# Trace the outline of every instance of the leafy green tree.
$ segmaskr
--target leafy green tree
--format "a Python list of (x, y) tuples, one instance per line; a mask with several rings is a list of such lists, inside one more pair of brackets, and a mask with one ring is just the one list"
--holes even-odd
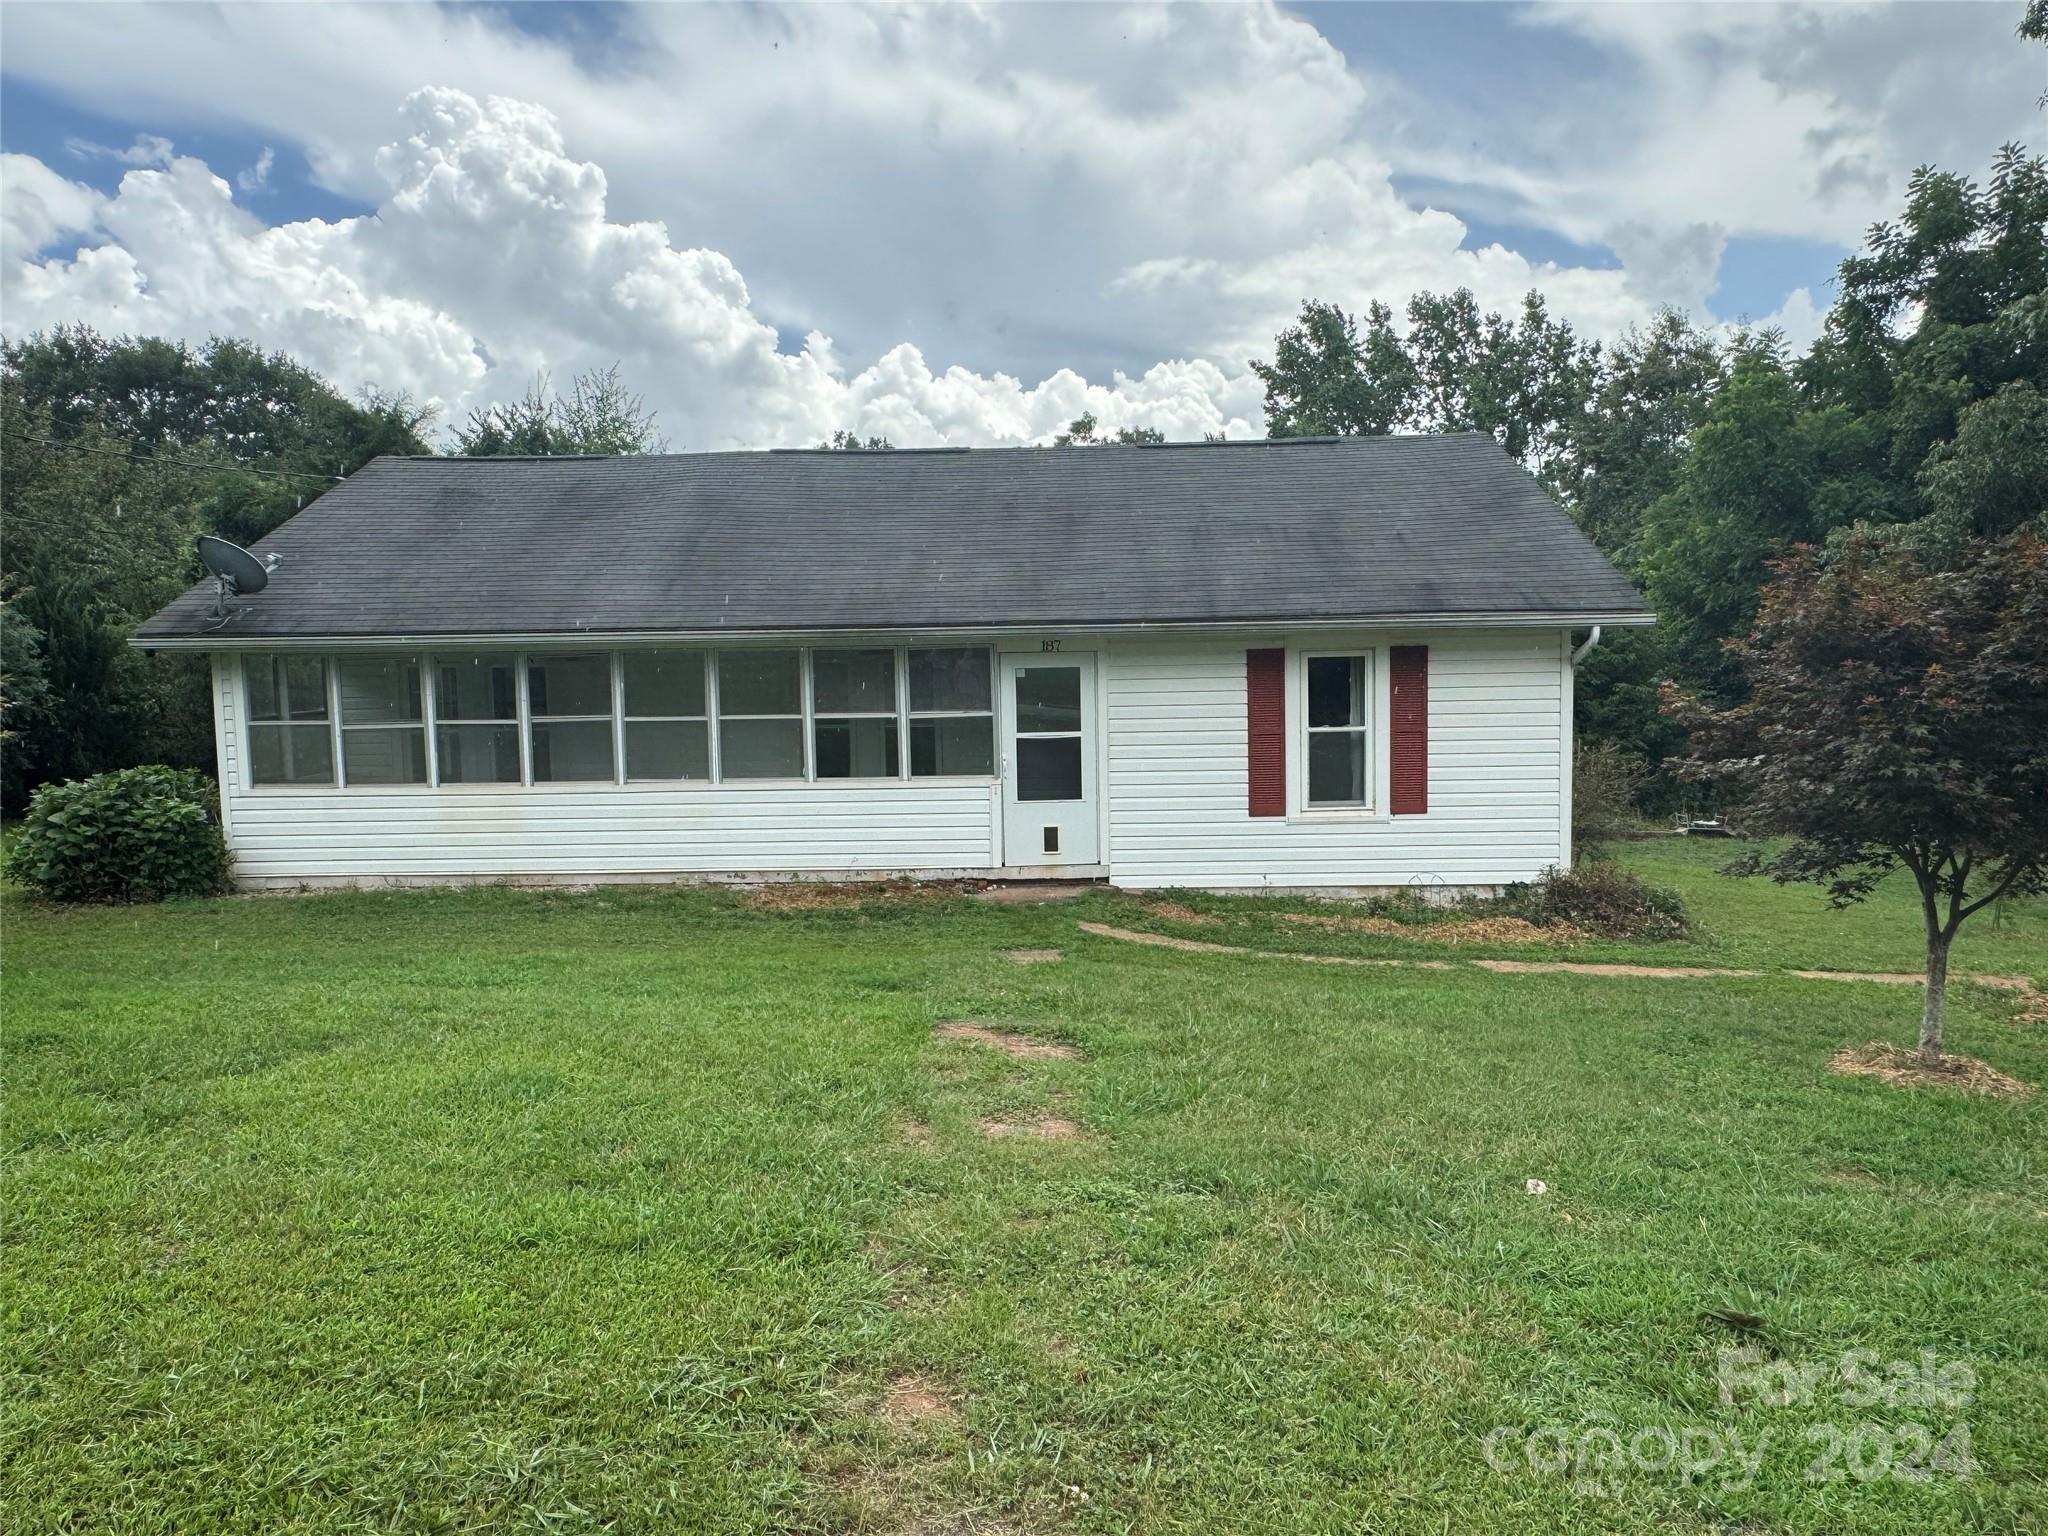
[(0, 348), (0, 443), (7, 471), (0, 479), (0, 579), (7, 591), (6, 671), (17, 679), (40, 678), (41, 708), (12, 707), (0, 803), (16, 811), (36, 784), (149, 761), (210, 768), (214, 760), (203, 659), (142, 656), (125, 644), (135, 625), (199, 576), (192, 539), (208, 531), (246, 544), (268, 532), (336, 481), (382, 452), (425, 452), (419, 431), (429, 417), (402, 399), (370, 395), (352, 403), (293, 359), (238, 341), (217, 339), (198, 349), (154, 338), (105, 338), (85, 327), (61, 327)]
[(1927, 514), (1910, 524), (1876, 530), (1879, 535), (1917, 553), (1926, 563), (1947, 565), (1961, 558), (1970, 541), (1999, 537), (2023, 529), (2048, 536), (2048, 395), (2022, 379), (2007, 384), (1996, 394), (1974, 402), (1961, 413), (1955, 437), (1936, 445), (1923, 461), (1917, 479)]
[(1588, 537), (1627, 569), (1636, 566), (1641, 519), (1651, 505), (1674, 490), (1692, 441), (1728, 371), (1722, 343), (1678, 311), (1665, 308), (1645, 327), (1630, 327), (1603, 355), (1586, 409), (1577, 416), (1566, 452), (1559, 456), (1555, 485)]
[(21, 758), (25, 739), (37, 739), (49, 720), (50, 693), (43, 656), (43, 633), (26, 617), (14, 596), (0, 592), (0, 805), (15, 806), (26, 802), (25, 778)]
[(1761, 828), (1790, 836), (1789, 844), (1753, 866), (1778, 880), (1819, 883), (1838, 907), (1860, 901), (1899, 867), (1910, 872), (1921, 896), (1927, 953), (1926, 990), (1918, 1050), (1929, 1067), (1940, 1061), (1949, 947), (1962, 922), (2000, 897), (2048, 890), (2048, 542), (2021, 534), (1974, 546), (1956, 570), (1928, 570), (1909, 553), (1853, 538), (1830, 560), (1809, 547), (1789, 553), (1763, 595), (1754, 630), (1729, 646), (1749, 685), (1747, 702), (1720, 711), (1674, 693), (1672, 707), (1693, 729), (1692, 773), (1734, 787)]
[(1810, 410), (1802, 399), (1775, 335), (1741, 340), (1728, 382), (1717, 392), (1670, 490), (1647, 510), (1641, 529), (1639, 575), (1667, 633), (1670, 656), (1682, 675), (1728, 699), (1740, 692), (1740, 675), (1722, 652), (1722, 642), (1747, 630), (1771, 563), (1796, 543), (1816, 541), (1853, 520), (1870, 502), (1853, 494), (1870, 439), (1853, 413), (1841, 408)]
[(1568, 323), (1551, 319), (1541, 294), (1532, 290), (1525, 298), (1519, 319), (1481, 312), (1470, 290), (1460, 289), (1448, 295), (1419, 294), (1409, 303), (1406, 347), (1418, 380), (1413, 424), (1425, 431), (1443, 432), (1474, 430), (1491, 433), (1511, 454), (1551, 483), (1578, 430), (1597, 377), (1598, 346), (1580, 340)]
[(1250, 365), (1264, 385), (1268, 434), (1273, 437), (1387, 434), (1402, 431), (1486, 431), (1548, 481), (1553, 478), (1583, 415), (1597, 370), (1598, 348), (1579, 340), (1568, 323), (1552, 320), (1539, 293), (1527, 295), (1519, 319), (1481, 312), (1469, 289), (1445, 295), (1419, 293), (1408, 304), (1406, 338), (1395, 330), (1393, 312), (1382, 303), (1369, 306), (1363, 327), (1336, 304), (1306, 301), (1297, 322), (1276, 336), (1274, 360)]
[(1310, 300), (1304, 302), (1297, 323), (1277, 335), (1273, 362), (1252, 361), (1249, 365), (1264, 385), (1267, 428), (1269, 437), (1387, 435), (1409, 422), (1421, 379), (1394, 326), (1392, 310), (1376, 301), (1367, 311), (1364, 330), (1336, 304)]
[(56, 437), (47, 412), (30, 411), (15, 380), (0, 380), (0, 430), (6, 437), (6, 475), (0, 479), (0, 519), (7, 533), (0, 555), (13, 623), (8, 670), (39, 675), (45, 700), (8, 744), (5, 786), (10, 810), (37, 784), (153, 759), (208, 766), (213, 760), (201, 662), (190, 658), (148, 660), (125, 645), (134, 624), (184, 589), (197, 573), (191, 541), (209, 527), (210, 472), (201, 461), (186, 462), (161, 453), (138, 455), (88, 418), (67, 438)]
[(622, 381), (618, 364), (577, 375), (566, 394), (550, 391), (548, 375), (542, 373), (519, 401), (473, 410), (465, 423), (455, 429), (455, 452), (460, 456), (607, 456), (666, 452), (668, 443), (656, 430), (655, 415)]
[(369, 393), (350, 402), (318, 375), (282, 353), (265, 353), (247, 341), (217, 338), (197, 349), (158, 338), (106, 338), (87, 327), (70, 325), (4, 347), (4, 371), (50, 436), (66, 442), (89, 427), (134, 456), (165, 454), (202, 461), (211, 471), (207, 516), (210, 529), (238, 542), (253, 542), (335, 482), (382, 454), (427, 453), (421, 434), (433, 414), (402, 397)]
[(863, 439), (855, 432), (845, 429), (836, 429), (829, 440), (819, 443), (818, 448), (825, 450), (850, 451), (892, 451), (895, 445), (884, 436), (873, 435)]
[(1069, 424), (1068, 428), (1054, 437), (1054, 447), (1155, 444), (1165, 442), (1164, 433), (1158, 429), (1143, 427), (1121, 427), (1107, 435), (1098, 435), (1098, 423), (1092, 413), (1085, 413)]
[(1905, 520), (1925, 514), (1916, 484), (1921, 467), (1937, 445), (1954, 437), (1967, 408), (2018, 380), (2048, 389), (2048, 164), (2010, 144), (1999, 151), (1987, 189), (1959, 175), (1922, 167), (1911, 176), (1901, 218), (1872, 228), (1865, 249), (1841, 263), (1838, 301), (1830, 313), (1823, 338), (1800, 369), (1801, 383), (1816, 409), (1838, 404), (1870, 420), (1880, 464), (1897, 499), (1871, 522)]

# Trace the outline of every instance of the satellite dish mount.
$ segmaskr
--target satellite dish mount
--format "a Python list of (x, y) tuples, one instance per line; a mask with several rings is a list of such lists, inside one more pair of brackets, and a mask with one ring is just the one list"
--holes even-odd
[(248, 551), (228, 541), (212, 536), (200, 536), (197, 541), (197, 555), (216, 580), (216, 594), (210, 616), (223, 621), (229, 617), (228, 600), (231, 596), (250, 595), (261, 591), (267, 586), (269, 574), (279, 563), (279, 556), (271, 554), (259, 560)]

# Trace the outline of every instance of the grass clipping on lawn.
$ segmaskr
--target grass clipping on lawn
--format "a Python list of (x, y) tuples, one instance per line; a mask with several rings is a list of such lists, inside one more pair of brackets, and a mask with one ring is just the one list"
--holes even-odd
[(1830, 1059), (1830, 1069), (1840, 1074), (1874, 1077), (1894, 1086), (1947, 1086), (1972, 1095), (2003, 1098), (2025, 1098), (2033, 1093), (2032, 1086), (2002, 1073), (1978, 1059), (1947, 1053), (1933, 1067), (1922, 1062), (1916, 1051), (1887, 1042), (1877, 1041), (1855, 1047), (1844, 1047)]

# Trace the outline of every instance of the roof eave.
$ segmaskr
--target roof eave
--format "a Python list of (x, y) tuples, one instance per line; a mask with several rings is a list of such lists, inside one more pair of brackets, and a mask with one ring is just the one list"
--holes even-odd
[(130, 636), (129, 645), (147, 651), (334, 650), (464, 646), (483, 648), (519, 648), (536, 644), (609, 646), (788, 641), (803, 643), (823, 638), (964, 636), (989, 638), (1056, 631), (1066, 634), (1132, 634), (1304, 630), (1328, 631), (1363, 630), (1646, 627), (1657, 621), (1647, 609), (1532, 611), (1454, 614), (1410, 613), (1341, 618), (1317, 617), (1118, 621), (1012, 621), (975, 625), (947, 624), (696, 630), (468, 632), (398, 632), (362, 635), (230, 635), (222, 631), (191, 635)]

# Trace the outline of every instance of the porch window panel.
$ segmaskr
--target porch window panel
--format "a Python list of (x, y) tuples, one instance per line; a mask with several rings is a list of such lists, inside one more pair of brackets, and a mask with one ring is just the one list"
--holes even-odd
[(613, 751), (611, 657), (608, 652), (528, 656), (527, 676), (534, 782), (612, 782), (615, 777)]
[(707, 683), (708, 653), (700, 650), (661, 649), (625, 652), (620, 659), (625, 779), (632, 781), (708, 780), (711, 776), (710, 731)]
[(333, 740), (326, 722), (311, 725), (252, 722), (249, 729), (252, 782), (258, 784), (332, 784), (334, 780)]
[(719, 708), (722, 716), (747, 717), (802, 717), (801, 652), (792, 649), (765, 651), (724, 651), (718, 657)]
[(761, 779), (802, 779), (804, 772), (802, 718), (722, 718), (720, 724), (721, 776), (726, 780)]
[(441, 784), (494, 783), (518, 784), (521, 780), (518, 727), (516, 723), (490, 724), (441, 723), (436, 727), (436, 752)]
[(258, 784), (332, 784), (335, 779), (334, 745), (329, 707), (329, 678), (324, 657), (266, 653), (246, 658), (244, 667), (251, 783)]
[(817, 778), (897, 778), (900, 770), (898, 724), (895, 715), (877, 717), (819, 718), (814, 723), (815, 770)]
[(906, 667), (910, 772), (913, 777), (961, 776), (993, 777), (995, 770), (992, 655), (987, 647), (921, 647), (908, 650)]
[(910, 726), (911, 773), (913, 777), (954, 776), (992, 777), (994, 769), (992, 718), (988, 716), (965, 716), (945, 718), (912, 719)]
[(628, 781), (675, 780), (702, 780), (710, 778), (709, 729), (706, 720), (626, 720), (625, 725), (625, 757)]
[(424, 728), (351, 727), (343, 725), (343, 769), (349, 785), (391, 785), (424, 784), (428, 781)]
[(323, 722), (328, 719), (327, 663), (323, 657), (276, 654), (250, 656), (245, 664), (250, 719), (268, 721)]
[(814, 774), (818, 779), (895, 778), (900, 776), (900, 727), (897, 713), (896, 652), (892, 649), (862, 649), (854, 650), (819, 650), (812, 653), (813, 739)]
[(680, 718), (703, 719), (706, 715), (705, 653), (698, 650), (627, 651), (623, 657), (624, 713), (627, 718)]
[(909, 650), (908, 685), (910, 710), (914, 714), (945, 713), (987, 713), (992, 711), (992, 661), (987, 647), (944, 647), (940, 648), (916, 648)]
[(723, 780), (774, 779), (801, 779), (805, 778), (804, 703), (802, 652), (794, 650), (723, 651), (717, 655), (717, 693), (720, 775)]
[(434, 656), (435, 751), (441, 784), (519, 783), (523, 781), (519, 733), (519, 659), (510, 653), (474, 653)]
[(400, 785), (428, 783), (422, 667), (418, 656), (363, 656), (340, 658), (336, 664), (336, 691), (339, 697), (343, 780), (349, 785)]
[(886, 649), (818, 650), (812, 656), (815, 713), (820, 716), (879, 715), (892, 716), (896, 711), (894, 651)]

